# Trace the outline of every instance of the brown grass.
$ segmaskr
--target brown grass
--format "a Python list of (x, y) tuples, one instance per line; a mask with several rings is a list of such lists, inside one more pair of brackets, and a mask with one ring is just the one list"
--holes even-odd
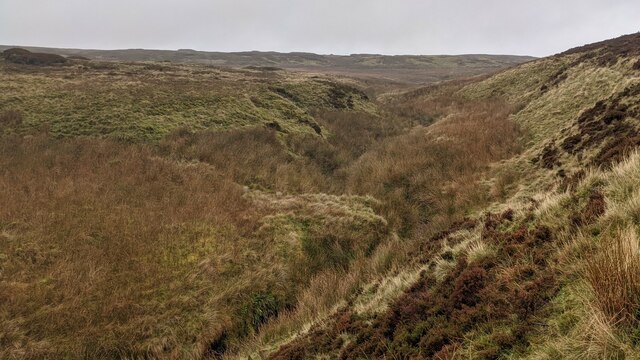
[(0, 235), (0, 288), (1, 356), (31, 358), (77, 356), (97, 357), (130, 356), (159, 353), (180, 357), (199, 352), (230, 323), (228, 317), (215, 315), (221, 311), (232, 309), (223, 301), (212, 304), (216, 290), (210, 285), (224, 285), (224, 268), (221, 264), (202, 262), (211, 257), (211, 251), (234, 251), (221, 245), (225, 242), (236, 242), (237, 260), (247, 243), (237, 240), (257, 226), (255, 212), (242, 197), (242, 188), (222, 178), (207, 166), (184, 166), (155, 157), (149, 149), (90, 139), (56, 141), (43, 136), (32, 138), (4, 138), (0, 145)]
[(586, 260), (585, 275), (595, 294), (596, 306), (608, 317), (612, 324), (623, 326), (637, 326), (640, 307), (640, 254), (638, 246), (638, 241), (633, 229), (628, 229), (627, 231), (621, 232), (616, 236), (606, 239), (598, 253)]
[[(157, 155), (168, 150), (92, 138), (54, 139), (44, 134), (30, 137), (4, 136), (0, 145), (0, 290), (6, 296), (0, 299), (0, 340), (3, 345), (0, 356), (35, 358), (75, 356), (98, 357), (156, 357), (183, 358), (220, 353), (259, 329), (265, 321), (292, 307), (313, 278), (327, 270), (348, 273), (351, 262), (369, 256), (388, 234), (384, 219), (369, 212), (365, 200), (313, 194), (298, 197), (265, 193), (265, 205), (253, 198), (233, 178), (240, 180), (262, 169), (269, 182), (274, 179), (267, 166), (274, 164), (291, 167), (290, 176), (301, 182), (294, 184), (274, 183), (282, 187), (313, 189), (308, 175), (293, 166), (311, 166), (304, 162), (286, 163), (289, 156), (284, 145), (274, 139), (269, 131), (250, 129), (242, 133), (226, 133), (231, 139), (205, 134), (192, 140), (201, 147), (202, 162), (182, 162)], [(242, 162), (235, 165), (225, 162), (223, 156)], [(291, 229), (298, 229), (300, 238), (290, 238)]]
[[(477, 184), (489, 164), (517, 152), (521, 130), (507, 118), (512, 108), (503, 102), (480, 102), (464, 105), (458, 104), (450, 88), (448, 93), (435, 95), (438, 99), (434, 100), (430, 92), (415, 94), (410, 97), (415, 106), (414, 110), (428, 115), (432, 105), (440, 100), (443, 120), (427, 127), (418, 126), (409, 131), (402, 129), (413, 124), (412, 119), (392, 112), (380, 118), (355, 115), (356, 120), (351, 122), (353, 114), (323, 113), (319, 122), (331, 132), (327, 144), (310, 146), (306, 141), (294, 144), (295, 153), (309, 153), (309, 158), (338, 159), (343, 163), (325, 173), (334, 185), (331, 191), (372, 195), (381, 201), (378, 206), (379, 211), (404, 238), (413, 240), (384, 244), (374, 257), (382, 260), (363, 260), (354, 268), (319, 287), (315, 281), (293, 310), (284, 314), (266, 327), (249, 346), (241, 348), (249, 354), (272, 344), (273, 339), (286, 338), (305, 324), (324, 317), (337, 302), (366, 282), (409, 263), (428, 262), (439, 248), (443, 235), (436, 234), (456, 220), (462, 220), (467, 211), (491, 199), (490, 189)], [(341, 330), (327, 336), (319, 323), (309, 338), (321, 337), (309, 344), (305, 341), (295, 342), (282, 354), (283, 358), (294, 357), (307, 358), (312, 356), (315, 347), (333, 348), (344, 343), (340, 336)], [(477, 224), (469, 219), (451, 227), (458, 230)], [(365, 134), (359, 138), (353, 138), (356, 133)], [(371, 266), (375, 262), (379, 262), (385, 266)], [(343, 294), (335, 298), (334, 293)], [(365, 352), (372, 356), (376, 352)]]
[(518, 150), (518, 140), (521, 135), (519, 128), (508, 119), (511, 108), (502, 102), (470, 104), (459, 108), (448, 117), (429, 127), (418, 127), (408, 133), (387, 139), (357, 160), (347, 170), (347, 191), (360, 194), (373, 194), (384, 202), (386, 217), (404, 234), (408, 234), (413, 226), (428, 219), (442, 226), (455, 218), (475, 204), (484, 201), (489, 195), (486, 191), (480, 190), (477, 181), (490, 163), (504, 158)]
[[(280, 140), (277, 131), (261, 127), (244, 128), (222, 132), (207, 131), (193, 134), (185, 131), (177, 131), (161, 142), (160, 147), (162, 155), (172, 156), (181, 159), (197, 160), (211, 165), (226, 176), (236, 182), (247, 186), (273, 190), (293, 192), (317, 192), (324, 189), (327, 182), (318, 166), (291, 154)], [(310, 135), (306, 144), (317, 143), (318, 139)]]

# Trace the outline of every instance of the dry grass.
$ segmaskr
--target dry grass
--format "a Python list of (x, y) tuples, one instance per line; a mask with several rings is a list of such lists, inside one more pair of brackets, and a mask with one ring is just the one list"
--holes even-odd
[(479, 182), (482, 172), (487, 170), (489, 164), (515, 153), (518, 149), (518, 141), (522, 133), (509, 119), (510, 107), (501, 102), (473, 103), (459, 107), (444, 119), (429, 127), (417, 127), (408, 133), (387, 139), (354, 162), (347, 170), (347, 191), (360, 194), (372, 194), (384, 202), (384, 216), (403, 234), (409, 234), (414, 226), (428, 220), (442, 226), (488, 198), (488, 189), (481, 189)]
[(624, 326), (636, 326), (638, 322), (638, 313), (640, 309), (640, 251), (638, 241), (633, 229), (627, 229), (616, 236), (605, 240), (599, 252), (586, 261), (585, 275), (594, 292), (597, 306), (609, 319), (613, 324)]
[[(548, 316), (542, 307), (553, 296), (546, 278), (519, 288), (518, 276), (528, 276), (534, 262), (550, 262), (539, 271), (555, 271), (553, 245), (536, 243), (573, 237), (575, 229), (569, 222), (570, 211), (582, 211), (584, 188), (513, 203), (523, 226), (518, 229), (506, 215), (491, 238), (480, 227), (457, 229), (450, 224), (521, 187), (538, 188), (527, 181), (542, 177), (540, 172), (519, 176), (526, 167), (494, 171), (492, 164), (519, 154), (524, 136), (516, 121), (533, 131), (533, 142), (556, 130), (554, 126), (579, 113), (585, 102), (617, 89), (621, 69), (557, 72), (573, 58), (532, 63), (486, 80), (454, 82), (410, 92), (374, 104), (360, 91), (344, 83), (283, 72), (146, 64), (74, 64), (78, 78), (62, 68), (25, 72), (3, 67), (1, 88), (16, 95), (0, 97), (0, 106), (21, 111), (0, 114), (0, 205), (0, 291), (8, 296), (0, 299), (0, 357), (129, 357), (193, 358), (240, 355), (266, 356), (281, 344), (319, 325), (342, 306), (355, 305), (360, 316), (376, 316), (390, 309), (390, 305), (426, 273), (438, 275), (444, 291), (457, 286), (457, 296), (464, 300), (463, 288), (485, 283), (482, 267), (505, 282), (525, 305), (535, 300), (536, 316)], [(624, 340), (618, 325), (637, 326), (640, 264), (635, 235), (631, 229), (611, 238), (586, 263), (584, 274), (593, 288), (593, 314), (583, 324), (607, 324), (588, 337), (568, 336), (584, 343), (565, 353), (610, 354)], [(625, 213), (638, 208), (636, 163), (593, 175), (610, 205), (606, 224), (612, 229), (625, 228), (637, 219)], [(527, 328), (476, 329), (459, 347), (443, 348), (438, 357), (473, 353), (494, 343), (525, 342), (515, 330), (534, 331)], [(603, 227), (598, 214), (580, 229), (590, 241)], [(502, 272), (491, 270), (493, 258), (518, 267)], [(447, 283), (463, 261), (470, 266), (459, 281)], [(122, 142), (74, 137), (80, 134), (117, 136)], [(418, 298), (406, 302), (407, 309), (421, 315)], [(35, 133), (48, 124), (58, 140)], [(425, 321), (415, 335), (434, 326)], [(483, 294), (490, 305), (496, 294)], [(75, 93), (89, 98), (75, 102)], [(440, 305), (456, 300), (448, 295)], [(530, 164), (526, 154), (517, 159)], [(59, 107), (50, 104), (59, 95)], [(580, 251), (594, 250), (585, 244)]]
[(77, 356), (99, 357), (120, 356), (138, 357), (146, 353), (165, 353), (180, 357), (199, 352), (230, 322), (227, 316), (220, 316), (225, 308), (224, 301), (213, 307), (219, 294), (210, 281), (215, 278), (224, 287), (224, 262), (208, 263), (214, 253), (234, 256), (226, 242), (242, 237), (257, 225), (256, 214), (242, 196), (242, 188), (223, 179), (208, 167), (176, 164), (156, 157), (147, 149), (87, 139), (58, 142), (41, 136), (30, 139), (4, 138), (0, 146), (0, 163), (3, 170), (0, 179), (0, 227), (6, 235), (0, 245), (1, 322), (2, 356), (27, 358)]
[[(313, 277), (326, 270), (346, 274), (350, 262), (370, 254), (387, 236), (386, 222), (368, 207), (373, 200), (323, 195), (285, 196), (270, 195), (260, 201), (231, 179), (232, 172), (203, 163), (178, 162), (158, 156), (154, 147), (87, 138), (56, 140), (42, 134), (34, 137), (5, 136), (0, 144), (0, 291), (6, 295), (0, 299), (0, 357), (40, 358), (45, 357), (143, 357), (196, 358), (208, 351), (222, 351), (256, 330), (270, 317), (292, 306)], [(297, 232), (296, 245), (290, 243), (289, 228)]]
[[(417, 240), (382, 243), (370, 258), (363, 258), (354, 263), (349, 272), (326, 278), (331, 274), (322, 274), (313, 280), (308, 290), (298, 300), (295, 310), (282, 314), (268, 324), (247, 344), (240, 348), (239, 357), (258, 356), (264, 357), (280, 344), (302, 334), (314, 324), (319, 324), (358, 289), (364, 287), (373, 289), (369, 297), (363, 295), (358, 301), (361, 307), (377, 312), (398, 296), (418, 272), (402, 272), (410, 263), (419, 268), (417, 253), (422, 239), (448, 226), (451, 221), (459, 219), (471, 208), (487, 201), (490, 192), (478, 183), (489, 163), (517, 152), (520, 130), (507, 118), (512, 108), (501, 102), (479, 102), (463, 106), (455, 103), (450, 94), (455, 89), (448, 89), (446, 94), (437, 93), (435, 101), (432, 93), (418, 94), (423, 100), (411, 99), (426, 115), (436, 101), (444, 102), (438, 109), (447, 109), (444, 120), (429, 127), (418, 126), (411, 131), (402, 130), (402, 126), (411, 126), (412, 120), (406, 117), (382, 119), (368, 115), (325, 113), (317, 118), (331, 133), (327, 143), (308, 151), (310, 143), (303, 142), (293, 145), (296, 152), (306, 154), (305, 159), (339, 159), (329, 171), (322, 172), (332, 183), (331, 191), (374, 196), (379, 201), (375, 206), (388, 221), (391, 229), (399, 232), (402, 238)], [(353, 139), (351, 126), (365, 136)], [(478, 258), (482, 258), (481, 252), (491, 253), (490, 249), (478, 250)], [(440, 246), (435, 242), (426, 247)], [(348, 121), (355, 115), (355, 122)], [(384, 121), (396, 124), (388, 126)]]

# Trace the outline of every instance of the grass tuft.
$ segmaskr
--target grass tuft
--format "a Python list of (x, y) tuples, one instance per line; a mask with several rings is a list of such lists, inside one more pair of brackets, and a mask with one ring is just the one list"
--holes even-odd
[(585, 275), (595, 295), (596, 305), (608, 318), (612, 324), (628, 327), (634, 327), (638, 325), (640, 310), (640, 249), (634, 228), (630, 228), (620, 232), (615, 236), (603, 240), (600, 250), (586, 261)]

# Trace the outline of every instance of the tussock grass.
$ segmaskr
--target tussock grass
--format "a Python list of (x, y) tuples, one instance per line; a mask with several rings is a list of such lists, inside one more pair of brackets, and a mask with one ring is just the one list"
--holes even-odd
[(595, 295), (595, 304), (609, 320), (614, 325), (635, 327), (638, 323), (638, 313), (640, 309), (640, 248), (634, 228), (630, 228), (620, 232), (615, 236), (603, 240), (599, 251), (591, 257), (586, 260), (585, 275)]
[[(463, 105), (452, 102), (451, 88), (442, 93), (436, 88), (437, 94), (413, 94), (409, 98), (419, 110), (428, 113), (431, 104), (440, 101), (447, 104), (439, 108), (447, 112), (439, 122), (428, 127), (419, 126), (410, 131), (402, 131), (396, 127), (386, 126), (377, 119), (369, 116), (356, 117), (353, 125), (362, 129), (361, 133), (376, 136), (364, 140), (338, 134), (329, 137), (330, 151), (338, 151), (341, 159), (353, 159), (325, 174), (333, 174), (335, 185), (344, 186), (341, 192), (374, 196), (379, 202), (374, 206), (388, 222), (391, 229), (398, 231), (402, 238), (421, 239), (441, 229), (451, 221), (460, 219), (467, 210), (486, 200), (490, 190), (482, 187), (476, 182), (489, 163), (517, 151), (520, 132), (507, 118), (511, 108), (502, 102), (478, 103)], [(363, 314), (378, 313), (384, 310), (420, 272), (406, 271), (407, 263), (421, 269), (416, 253), (425, 252), (419, 258), (424, 261), (437, 253), (438, 243), (411, 242), (402, 241), (381, 244), (367, 262), (356, 261), (347, 275), (330, 284), (332, 289), (309, 287), (309, 293), (314, 299), (302, 300), (293, 311), (282, 314), (265, 326), (239, 353), (240, 358), (248, 356), (265, 356), (277, 349), (278, 345), (304, 336), (310, 328), (321, 326), (325, 318), (339, 309), (345, 298), (332, 295), (338, 292), (354, 300)], [(350, 123), (345, 115), (325, 113), (318, 119), (335, 134), (339, 128), (349, 129)], [(413, 120), (409, 117), (395, 122), (411, 124)], [(455, 246), (457, 252), (464, 253), (462, 246)], [(353, 293), (364, 285), (364, 293)], [(462, 231), (459, 236), (476, 236)], [(361, 146), (359, 151), (354, 153), (354, 144)], [(418, 99), (425, 96), (424, 102)]]
[[(4, 137), (0, 145), (0, 204), (0, 291), (5, 295), (0, 301), (0, 337), (3, 343), (0, 357), (141, 357), (198, 358), (208, 351), (221, 351), (255, 331), (266, 321), (296, 302), (297, 297), (319, 273), (335, 268), (336, 274), (346, 274), (350, 262), (373, 252), (388, 234), (385, 220), (372, 211), (373, 199), (308, 194), (302, 197), (270, 195), (257, 198), (207, 163), (178, 162), (158, 156), (153, 147), (86, 138), (55, 140), (43, 134), (33, 137)], [(298, 247), (285, 245), (289, 239), (274, 236), (282, 225), (271, 221), (283, 217), (299, 231)], [(333, 256), (336, 247), (344, 252), (334, 263), (320, 260)], [(265, 224), (271, 224), (272, 230), (266, 231)]]
[[(489, 163), (503, 158), (518, 150), (519, 128), (508, 120), (510, 108), (503, 103), (481, 103), (466, 106), (430, 127), (418, 127), (406, 134), (388, 139), (349, 166), (347, 181), (347, 191), (363, 194), (373, 194), (387, 206), (386, 218), (405, 235), (411, 226), (430, 216), (432, 222), (446, 223), (454, 213), (451, 209), (469, 209), (473, 204), (486, 200), (487, 192), (478, 191), (478, 173), (486, 170)], [(433, 184), (445, 184), (441, 188)], [(408, 204), (404, 199), (413, 199)], [(440, 208), (444, 211), (433, 211)]]

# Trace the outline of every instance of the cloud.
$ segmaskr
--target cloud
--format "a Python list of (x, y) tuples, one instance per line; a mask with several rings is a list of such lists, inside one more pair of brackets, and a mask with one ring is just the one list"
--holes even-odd
[(112, 0), (1, 0), (0, 5), (0, 43), (5, 44), (92, 48), (158, 48), (167, 49), (188, 48), (217, 51), (266, 50), (283, 51), (306, 51), (322, 53), (452, 54), (467, 53), (487, 53), (548, 55), (578, 45), (639, 31), (640, 3), (636, 0), (540, 0), (536, 1), (508, 0), (322, 0), (180, 0), (140, 0), (136, 1)]

